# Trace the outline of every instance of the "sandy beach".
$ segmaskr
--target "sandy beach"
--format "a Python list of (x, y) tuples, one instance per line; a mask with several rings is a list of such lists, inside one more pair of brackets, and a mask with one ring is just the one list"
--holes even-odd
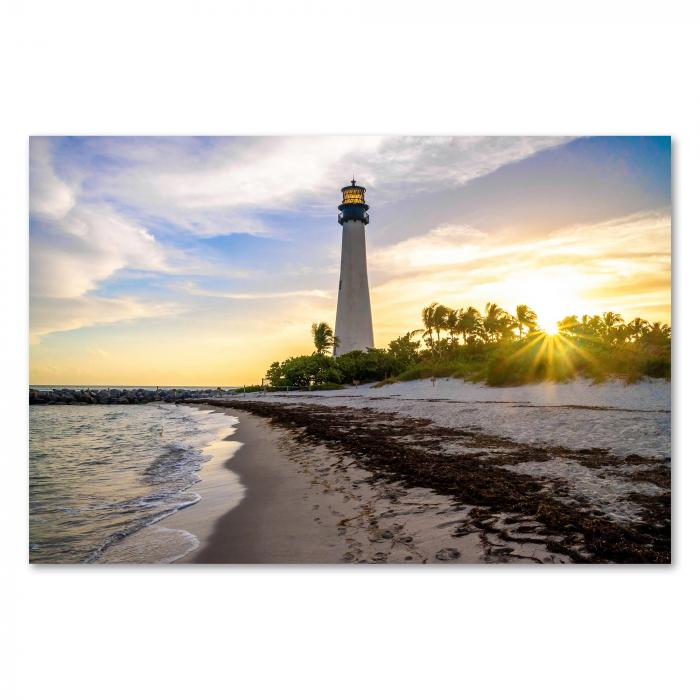
[[(342, 554), (335, 533), (319, 525), (311, 507), (308, 481), (301, 473), (300, 464), (292, 460), (285, 448), (283, 431), (272, 429), (266, 420), (232, 409), (220, 409), (239, 418), (234, 438), (240, 445), (234, 456), (225, 461), (224, 468), (239, 478), (245, 493), (240, 504), (233, 508), (219, 497), (216, 483), (202, 490), (199, 483), (196, 488), (202, 492), (202, 500), (197, 506), (180, 512), (168, 523), (195, 532), (201, 541), (201, 548), (179, 561), (183, 563), (275, 563), (336, 562)], [(328, 459), (328, 455), (319, 454), (318, 459)], [(203, 480), (207, 486), (209, 478), (206, 474)]]
[(242, 445), (223, 466), (241, 480), (245, 496), (233, 509), (225, 502), (231, 488), (217, 466), (206, 467), (202, 482), (196, 488), (203, 498), (196, 506), (179, 512), (167, 519), (167, 528), (186, 530), (195, 534), (202, 543), (197, 550), (180, 559), (178, 563), (292, 563), (405, 562), (482, 561), (482, 549), (477, 538), (465, 538), (455, 547), (450, 534), (445, 528), (459, 518), (465, 507), (449, 498), (439, 496), (428, 489), (404, 488), (395, 483), (383, 483), (355, 464), (353, 459), (333, 452), (322, 445), (299, 445), (295, 432), (271, 425), (270, 420), (252, 415), (236, 407), (218, 409), (236, 416), (239, 421), (233, 438)]
[(195, 533), (201, 546), (180, 561), (210, 563), (417, 563), (440, 562), (465, 563), (670, 562), (670, 443), (658, 437), (670, 431), (670, 385), (662, 381), (630, 386), (577, 383), (496, 389), (451, 380), (434, 387), (428, 382), (302, 394), (259, 394), (206, 403), (239, 418), (234, 439), (242, 445), (224, 466), (238, 477), (246, 492), (239, 504), (230, 508), (215, 483), (198, 504), (168, 519), (168, 525)]

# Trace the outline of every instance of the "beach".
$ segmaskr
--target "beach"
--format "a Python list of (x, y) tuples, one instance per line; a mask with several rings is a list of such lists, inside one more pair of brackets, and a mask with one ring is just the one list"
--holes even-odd
[(496, 388), (452, 378), (361, 386), (330, 391), (207, 392), (203, 396), (139, 405), (32, 405), (30, 560), (36, 562), (272, 564), (419, 563), (666, 563), (671, 561), (671, 384), (661, 379), (635, 383), (577, 381)]
[(404, 489), (396, 484), (372, 483), (372, 474), (354, 464), (352, 459), (335, 454), (322, 445), (299, 445), (293, 433), (236, 407), (218, 409), (238, 417), (235, 438), (242, 445), (224, 465), (240, 479), (246, 491), (242, 501), (232, 509), (225, 504), (226, 484), (206, 473), (196, 488), (202, 497), (197, 506), (183, 510), (168, 518), (167, 527), (192, 532), (201, 542), (200, 548), (177, 561), (181, 563), (293, 563), (404, 562), (449, 561), (461, 557), (466, 561), (478, 562), (480, 554), (470, 541), (463, 542), (458, 555), (445, 551), (452, 542), (444, 526), (460, 515), (463, 507), (426, 489)]
[(246, 492), (239, 504), (226, 510), (225, 499), (215, 499), (215, 488), (196, 505), (168, 518), (168, 526), (196, 532), (200, 547), (178, 561), (208, 563), (556, 563), (579, 562), (659, 563), (670, 562), (670, 383), (652, 380), (629, 386), (613, 382), (597, 385), (583, 382), (498, 389), (442, 379), (434, 386), (428, 381), (327, 392), (269, 392), (219, 400), (210, 398), (206, 403), (239, 418), (235, 438), (241, 445), (225, 466), (241, 479)]
[[(245, 494), (239, 504), (233, 508), (225, 501), (225, 478), (213, 478), (207, 472), (196, 489), (203, 495), (199, 507), (183, 510), (171, 518), (168, 525), (194, 532), (200, 540), (201, 548), (178, 561), (186, 563), (326, 563), (338, 561), (340, 546), (333, 532), (319, 525), (310, 500), (310, 488), (299, 462), (293, 461), (286, 444), (284, 431), (271, 428), (265, 420), (234, 409), (219, 409), (237, 417), (236, 433), (233, 437), (240, 445), (234, 456), (228, 459), (222, 466), (240, 480)], [(329, 459), (327, 454), (319, 454), (318, 459)]]

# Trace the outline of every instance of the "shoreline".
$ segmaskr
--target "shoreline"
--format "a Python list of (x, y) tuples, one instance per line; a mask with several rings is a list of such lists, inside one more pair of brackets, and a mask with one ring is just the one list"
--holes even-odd
[[(269, 426), (265, 420), (242, 411), (235, 414), (239, 421), (235, 438), (242, 445), (224, 464), (226, 469), (236, 474), (245, 490), (245, 494), (240, 502), (227, 508), (225, 512), (212, 523), (211, 534), (198, 549), (176, 563), (240, 564), (261, 563), (330, 563), (338, 560), (338, 543), (334, 537), (320, 529), (313, 519), (312, 511), (305, 506), (306, 484), (297, 474), (298, 466), (279, 448), (277, 441), (281, 436), (271, 436)], [(214, 408), (231, 415), (232, 409)], [(204, 496), (200, 504), (207, 508)]]
[[(171, 563), (192, 563), (207, 545), (214, 534), (217, 521), (230, 511), (238, 507), (247, 497), (247, 488), (237, 470), (233, 468), (237, 454), (244, 446), (240, 434), (240, 423), (237, 415), (233, 415), (230, 411), (222, 411), (238, 421), (230, 427), (229, 433), (205, 448), (205, 453), (211, 454), (211, 460), (204, 465), (201, 474), (201, 480), (191, 488), (201, 497), (199, 501), (191, 506), (180, 510), (167, 517), (160, 525), (168, 529), (185, 531), (197, 539), (197, 544), (192, 550), (174, 559)], [(201, 408), (207, 410), (218, 410), (207, 406)]]
[[(358, 466), (352, 456), (339, 454), (320, 443), (299, 445), (295, 431), (274, 425), (266, 418), (253, 415), (242, 406), (220, 407), (216, 409), (228, 413), (235, 411), (239, 421), (235, 438), (243, 444), (224, 466), (238, 475), (245, 490), (245, 497), (213, 523), (210, 536), (198, 549), (173, 563), (240, 564), (452, 563), (483, 563), (487, 561), (507, 561), (503, 556), (489, 559), (479, 532), (455, 539), (452, 531), (456, 522), (461, 522), (468, 508), (453, 499), (424, 488), (408, 488), (392, 480), (377, 479), (372, 473)], [(208, 510), (205, 498), (196, 505), (171, 517), (173, 524), (186, 529), (191, 522), (188, 512), (195, 513), (200, 506), (199, 518), (204, 519)], [(530, 561), (533, 548), (531, 543), (509, 561)], [(563, 561), (567, 560), (547, 552), (540, 546), (539, 553), (544, 560)]]
[(223, 412), (213, 407), (189, 405), (190, 409), (207, 414), (225, 414), (231, 417), (229, 425), (217, 427), (218, 434), (201, 449), (203, 456), (208, 457), (198, 472), (198, 481), (184, 491), (197, 497), (196, 502), (163, 515), (106, 548), (93, 563), (106, 565), (125, 564), (168, 564), (185, 561), (200, 550), (210, 537), (217, 519), (241, 502), (246, 492), (235, 471), (226, 467), (241, 446), (237, 436), (237, 419), (230, 411)]

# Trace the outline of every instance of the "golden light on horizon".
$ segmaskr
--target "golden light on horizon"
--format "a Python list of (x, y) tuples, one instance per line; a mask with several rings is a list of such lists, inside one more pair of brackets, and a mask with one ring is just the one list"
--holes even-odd
[(540, 324), (541, 327), (547, 336), (554, 336), (559, 334), (559, 328), (557, 322), (548, 321)]
[(537, 326), (548, 336), (557, 336), (559, 332), (558, 322), (568, 315), (578, 313), (587, 306), (583, 298), (587, 280), (584, 273), (566, 266), (561, 266), (557, 269), (549, 270), (545, 275), (531, 270), (513, 274), (509, 279), (495, 284), (494, 294), (504, 301), (503, 307), (512, 312), (519, 303), (527, 304), (537, 315)]

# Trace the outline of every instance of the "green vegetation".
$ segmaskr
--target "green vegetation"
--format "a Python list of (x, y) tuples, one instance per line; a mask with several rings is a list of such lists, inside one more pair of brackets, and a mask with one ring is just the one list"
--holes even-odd
[(397, 375), (411, 365), (419, 361), (418, 341), (411, 341), (408, 335), (391, 342), (388, 350), (380, 349), (369, 349), (365, 352), (361, 351), (353, 351), (335, 358), (318, 352), (311, 355), (293, 357), (281, 362), (274, 362), (267, 371), (266, 377), (272, 387), (288, 387), (294, 389), (301, 389), (311, 386), (318, 388), (332, 384), (338, 389), (341, 384), (381, 380)]
[(671, 327), (665, 324), (650, 323), (638, 317), (627, 323), (618, 313), (607, 312), (599, 316), (568, 316), (558, 322), (558, 330), (547, 332), (539, 327), (537, 313), (526, 305), (519, 305), (513, 316), (495, 303), (487, 303), (482, 315), (476, 308), (456, 309), (433, 303), (422, 310), (423, 327), (403, 335), (390, 342), (386, 349), (371, 348), (334, 357), (328, 354), (338, 344), (328, 323), (312, 324), (312, 335), (316, 350), (313, 354), (294, 357), (271, 365), (266, 376), (272, 388), (338, 388), (344, 384), (373, 381), (381, 384), (427, 378), (459, 377), (467, 381), (483, 381), (492, 386), (517, 385), (545, 380), (565, 381), (581, 375), (600, 382), (611, 377), (633, 382), (645, 376), (671, 379)]
[(328, 353), (337, 346), (338, 342), (330, 326), (324, 322), (312, 324), (312, 328), (311, 331), (315, 348), (317, 354), (322, 355)]

